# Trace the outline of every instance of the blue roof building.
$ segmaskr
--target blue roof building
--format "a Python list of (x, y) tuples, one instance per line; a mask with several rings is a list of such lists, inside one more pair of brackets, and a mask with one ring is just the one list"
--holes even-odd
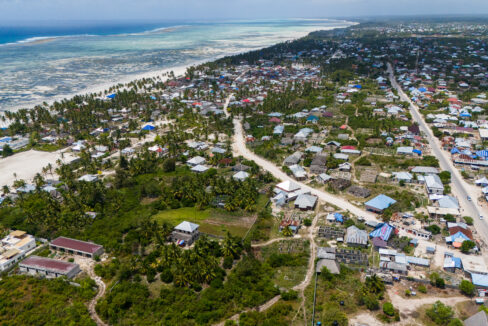
[(278, 125), (274, 127), (273, 135), (274, 134), (282, 134), (284, 131), (284, 126), (282, 125)]
[(374, 212), (381, 213), (392, 205), (396, 203), (396, 200), (393, 199), (383, 194), (381, 194), (365, 203), (365, 205), (366, 209)]
[(308, 117), (307, 120), (309, 122), (316, 122), (320, 119), (316, 116), (314, 115), (312, 115)]
[(446, 237), (446, 243), (451, 243), (456, 241), (456, 239), (461, 239), (464, 241), (470, 241), (471, 239), (463, 233), (460, 231), (458, 231), (458, 232), (448, 237)]
[(338, 222), (342, 223), (344, 222), (343, 217), (343, 215), (339, 213), (334, 213), (335, 220)]
[(483, 274), (471, 273), (472, 283), (477, 287), (484, 288), (488, 288), (488, 275)]
[(154, 130), (155, 128), (153, 125), (147, 124), (144, 126), (143, 126), (142, 130), (147, 131)]
[(376, 238), (376, 237), (380, 238), (386, 242), (388, 241), (395, 229), (395, 228), (387, 223), (381, 223), (376, 226), (376, 228), (370, 234), (371, 239), (372, 238)]

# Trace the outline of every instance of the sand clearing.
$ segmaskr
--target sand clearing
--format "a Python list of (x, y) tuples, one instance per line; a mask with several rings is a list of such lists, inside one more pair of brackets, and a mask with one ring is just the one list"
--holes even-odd
[[(56, 161), (59, 159), (64, 162), (70, 162), (76, 157), (69, 153), (64, 153), (62, 158), (61, 151), (51, 152), (46, 152), (31, 150), (19, 153), (17, 153), (7, 158), (0, 159), (0, 186), (7, 185), (11, 186), (16, 179), (22, 179), (30, 183), (37, 173), (42, 173), (42, 169), (50, 163), (52, 165), (54, 174), (54, 169), (57, 165)], [(45, 177), (47, 178), (51, 178), (49, 172)], [(14, 175), (15, 172), (16, 178)]]

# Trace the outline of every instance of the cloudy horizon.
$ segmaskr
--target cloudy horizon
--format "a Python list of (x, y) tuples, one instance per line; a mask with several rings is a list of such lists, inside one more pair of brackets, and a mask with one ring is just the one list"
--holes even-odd
[(299, 2), (295, 0), (236, 0), (232, 1), (216, 0), (181, 0), (177, 2), (163, 2), (156, 0), (141, 0), (136, 2), (131, 0), (79, 0), (75, 1), (63, 0), (0, 0), (0, 21), (7, 22), (49, 21), (54, 22), (74, 20), (81, 21), (90, 20), (94, 21), (115, 20), (213, 20), (258, 19), (311, 18), (347, 18), (371, 16), (411, 16), (420, 15), (424, 16), (449, 15), (488, 15), (488, 0), (468, 0), (461, 2), (454, 0), (432, 0), (427, 2), (418, 0), (397, 0), (392, 5), (391, 0), (304, 0)]

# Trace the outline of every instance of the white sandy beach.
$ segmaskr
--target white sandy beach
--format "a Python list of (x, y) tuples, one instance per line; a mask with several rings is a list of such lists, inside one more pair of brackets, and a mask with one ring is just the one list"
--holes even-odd
[[(52, 164), (54, 174), (54, 170), (57, 166), (57, 160), (60, 159), (61, 161), (66, 163), (71, 161), (77, 157), (72, 154), (67, 152), (61, 155), (62, 151), (50, 152), (46, 152), (31, 150), (28, 151), (22, 152), (0, 160), (0, 186), (6, 185), (11, 186), (17, 178), (17, 180), (24, 179), (27, 183), (31, 182), (35, 175), (42, 172), (43, 167), (45, 167), (49, 164)], [(49, 173), (43, 177), (50, 178), (52, 177)]]

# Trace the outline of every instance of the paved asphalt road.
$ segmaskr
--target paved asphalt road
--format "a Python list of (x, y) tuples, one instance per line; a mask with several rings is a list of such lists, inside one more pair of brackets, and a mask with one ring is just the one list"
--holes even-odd
[[(388, 71), (391, 84), (398, 92), (401, 99), (410, 103), (410, 111), (414, 120), (418, 123), (421, 130), (427, 135), (427, 139), (434, 155), (439, 161), (441, 169), (451, 171), (451, 181), (453, 193), (457, 196), (461, 207), (461, 216), (471, 216), (474, 221), (474, 229), (488, 245), (488, 226), (485, 220), (480, 220), (478, 216), (483, 215), (482, 210), (476, 203), (478, 197), (480, 193), (480, 189), (466, 183), (462, 177), (458, 169), (454, 165), (451, 159), (446, 152), (441, 149), (440, 141), (434, 136), (432, 131), (425, 121), (420, 113), (418, 106), (413, 103), (403, 91), (396, 81), (393, 71), (392, 66), (388, 63)], [(471, 195), (472, 202), (466, 198)], [(483, 217), (488, 218), (488, 216)]]

